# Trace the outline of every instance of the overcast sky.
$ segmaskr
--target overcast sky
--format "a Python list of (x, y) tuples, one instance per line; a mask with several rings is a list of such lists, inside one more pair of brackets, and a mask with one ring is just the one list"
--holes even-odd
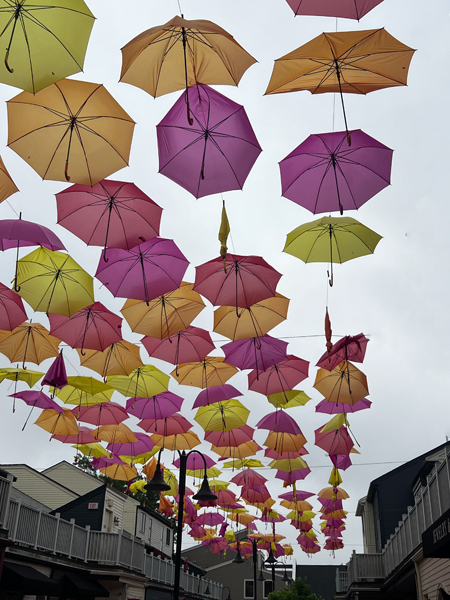
[[(338, 564), (347, 562), (352, 551), (363, 552), (360, 519), (353, 515), (359, 498), (365, 495), (371, 480), (445, 441), (450, 432), (448, 417), (448, 349), (450, 334), (448, 315), (449, 269), (448, 139), (449, 135), (449, 3), (443, 0), (424, 3), (417, 0), (386, 0), (359, 22), (341, 19), (294, 16), (285, 0), (206, 1), (179, 0), (186, 19), (209, 19), (227, 30), (259, 61), (245, 73), (238, 88), (218, 85), (219, 91), (244, 106), (263, 150), (242, 190), (224, 193), (231, 227), (231, 252), (262, 256), (283, 275), (277, 290), (291, 299), (288, 320), (270, 333), (289, 342), (288, 352), (311, 361), (310, 377), (299, 386), (313, 399), (304, 407), (291, 410), (308, 441), (310, 475), (298, 487), (316, 493), (327, 485), (332, 463), (314, 444), (314, 429), (326, 423), (327, 417), (314, 412), (321, 396), (313, 387), (316, 361), (325, 350), (324, 317), (327, 303), (335, 336), (364, 332), (370, 339), (363, 368), (368, 378), (372, 408), (349, 417), (351, 427), (360, 445), (360, 456), (353, 455), (353, 466), (343, 473), (343, 487), (350, 495), (344, 506), (349, 512), (343, 548), (334, 558), (325, 550), (312, 557), (311, 564)], [(326, 264), (306, 264), (282, 252), (287, 232), (317, 217), (281, 196), (278, 163), (310, 134), (343, 129), (339, 100), (331, 94), (311, 95), (307, 91), (263, 97), (275, 60), (325, 31), (339, 31), (384, 28), (396, 38), (417, 50), (411, 64), (408, 86), (378, 91), (366, 96), (345, 95), (349, 129), (361, 129), (394, 150), (392, 184), (356, 212), (346, 212), (383, 236), (374, 254), (335, 266), (333, 289), (328, 287)], [(137, 123), (129, 166), (110, 178), (134, 182), (164, 209), (160, 236), (174, 239), (191, 263), (185, 279), (193, 282), (196, 266), (219, 255), (218, 233), (222, 203), (220, 194), (195, 200), (188, 192), (158, 173), (156, 126), (179, 96), (178, 92), (155, 99), (131, 85), (118, 83), (121, 61), (120, 48), (143, 30), (164, 23), (180, 12), (176, 1), (136, 0), (129, 2), (90, 0), (89, 6), (96, 17), (83, 73), (72, 77), (103, 84)], [(6, 102), (20, 91), (3, 84), (1, 88), (1, 155), (20, 191), (0, 206), (0, 218), (15, 218), (14, 212), (53, 228), (71, 254), (93, 276), (101, 249), (87, 246), (56, 223), (55, 193), (67, 187), (65, 183), (44, 181), (7, 146)], [(41, 470), (62, 459), (73, 461), (74, 449), (48, 440), (48, 434), (30, 423), (21, 431), (29, 409), (19, 401), (13, 415), (10, 382), (4, 382), (0, 445), (2, 463), (23, 462)], [(244, 393), (243, 401), (252, 412), (247, 424), (254, 426), (262, 415), (273, 410), (262, 395), (247, 391), (246, 371), (229, 381)], [(191, 406), (199, 390), (170, 382), (170, 390), (185, 397), (183, 414), (192, 420)], [(8, 286), (14, 274), (14, 250), (1, 254), (1, 281)], [(123, 303), (95, 282), (95, 298), (118, 312)], [(69, 374), (94, 374), (80, 367), (77, 354), (68, 350), (64, 353)], [(294, 545), (297, 562), (308, 559), (295, 542), (298, 533), (290, 526), (276, 527)], [(194, 324), (212, 330), (213, 309), (209, 304)], [(263, 470), (274, 498), (283, 491), (269, 469)], [(158, 360), (149, 361), (143, 349), (142, 358), (169, 373), (173, 367)], [(47, 326), (47, 317), (28, 308), (29, 317)], [(141, 336), (131, 334), (124, 322), (124, 338), (137, 342)], [(29, 367), (46, 371), (49, 362)], [(163, 460), (169, 465), (173, 457), (167, 450)], [(262, 444), (265, 432), (257, 432), (256, 439)], [(219, 347), (224, 339), (213, 333)], [(117, 394), (112, 399), (123, 403), (123, 397)], [(10, 365), (5, 356), (0, 366)]]

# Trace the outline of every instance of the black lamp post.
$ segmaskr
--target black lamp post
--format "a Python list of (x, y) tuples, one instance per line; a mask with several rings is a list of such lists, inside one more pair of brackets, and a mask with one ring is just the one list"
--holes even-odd
[[(232, 562), (236, 564), (241, 564), (245, 562), (241, 555), (240, 550), (240, 542), (246, 540), (250, 541), (252, 545), (253, 572), (253, 576), (254, 590), (253, 599), (257, 600), (257, 581), (265, 581), (261, 569), (260, 574), (257, 578), (257, 544), (259, 540), (266, 541), (261, 538), (251, 537), (245, 536), (237, 539), (237, 556)], [(272, 549), (270, 548), (269, 556), (266, 562), (271, 562), (271, 559), (276, 561), (273, 556)]]
[[(193, 497), (193, 499), (205, 502), (216, 500), (217, 496), (210, 489), (207, 477), (207, 466), (205, 458), (202, 453), (194, 449), (187, 453), (183, 450), (182, 452), (178, 451), (180, 458), (178, 490), (179, 501), (178, 506), (177, 531), (177, 539), (175, 557), (175, 570), (173, 600), (179, 600), (182, 540), (184, 505), (184, 501), (186, 486), (186, 481), (187, 459), (190, 454), (195, 453), (200, 455), (204, 463), (204, 476), (202, 484), (199, 490)], [(158, 461), (154, 476), (145, 486), (146, 491), (166, 491), (170, 489), (169, 485), (165, 483), (161, 473), (160, 459), (162, 448), (158, 455)]]

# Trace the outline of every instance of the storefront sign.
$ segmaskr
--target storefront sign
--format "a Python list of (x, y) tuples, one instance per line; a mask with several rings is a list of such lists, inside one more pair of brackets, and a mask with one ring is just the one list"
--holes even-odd
[(423, 552), (424, 557), (445, 558), (450, 558), (450, 510), (448, 510), (422, 534)]

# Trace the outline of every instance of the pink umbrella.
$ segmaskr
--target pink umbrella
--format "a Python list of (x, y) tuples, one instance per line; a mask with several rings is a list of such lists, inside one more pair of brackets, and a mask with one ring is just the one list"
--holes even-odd
[(91, 444), (99, 441), (90, 433), (94, 430), (84, 426), (80, 426), (78, 434), (66, 436), (64, 435), (53, 435), (52, 438), (59, 441), (63, 443), (80, 445), (83, 444)]
[(212, 554), (218, 554), (228, 548), (228, 542), (226, 538), (221, 537), (217, 537), (212, 539), (202, 541), (202, 545), (209, 547)]
[(326, 399), (324, 399), (316, 405), (315, 412), (330, 414), (353, 413), (362, 410), (370, 408), (372, 402), (365, 398), (358, 401), (352, 405), (346, 403), (336, 402), (330, 402)]
[(254, 432), (254, 429), (246, 425), (230, 430), (226, 432), (218, 431), (205, 431), (204, 440), (218, 447), (225, 447), (238, 446), (243, 443), (252, 440)]
[(162, 419), (172, 415), (180, 410), (184, 399), (171, 392), (167, 391), (148, 398), (141, 398), (137, 397), (129, 398), (126, 403), (126, 411), (130, 414), (140, 419)]
[(256, 488), (250, 488), (248, 487), (244, 488), (241, 494), (241, 498), (252, 504), (259, 503), (263, 503), (272, 497), (271, 496), (269, 490), (263, 485)]
[(96, 469), (100, 469), (115, 465), (127, 464), (118, 457), (119, 456), (114, 455), (110, 457), (101, 457), (92, 459), (91, 463)]
[(304, 456), (310, 453), (302, 446), (300, 449), (294, 452), (279, 452), (271, 448), (266, 448), (264, 452), (265, 457), (277, 460), (290, 459), (292, 460), (300, 456)]
[(59, 355), (53, 362), (51, 366), (42, 380), (41, 385), (47, 385), (51, 387), (60, 389), (67, 385), (68, 383), (66, 371), (63, 357), (62, 350), (61, 350)]
[(107, 450), (113, 454), (119, 456), (133, 457), (142, 454), (150, 452), (154, 448), (154, 444), (150, 437), (145, 434), (137, 432), (134, 432), (138, 440), (137, 442), (125, 443), (115, 443), (107, 445)]
[(93, 424), (97, 426), (103, 425), (118, 424), (122, 422), (128, 418), (128, 414), (122, 406), (114, 402), (106, 402), (90, 406), (76, 406), (72, 411), (77, 420)]
[(203, 406), (207, 406), (214, 403), (228, 400), (244, 395), (233, 386), (229, 384), (225, 384), (221, 386), (214, 386), (206, 388), (199, 393), (194, 403), (193, 408), (198, 408)]
[(0, 220), (0, 250), (4, 251), (8, 249), (31, 246), (43, 246), (52, 251), (62, 250), (66, 250), (66, 248), (52, 230), (42, 225), (20, 219)]
[(275, 411), (265, 416), (256, 424), (256, 428), (270, 430), (276, 432), (282, 432), (297, 435), (302, 433), (296, 421), (284, 411)]
[(309, 492), (299, 490), (295, 490), (295, 498), (294, 496), (294, 492), (293, 491), (287, 492), (278, 496), (280, 498), (284, 500), (286, 500), (290, 502), (299, 501), (303, 501), (310, 497), (314, 496), (314, 494)]
[(292, 390), (297, 384), (307, 378), (308, 372), (309, 362), (293, 355), (288, 355), (287, 358), (272, 366), (263, 373), (258, 375), (256, 371), (252, 371), (248, 376), (249, 389), (263, 394), (267, 396), (276, 393), (284, 392)]
[(352, 440), (347, 431), (347, 428), (343, 425), (338, 429), (321, 433), (322, 426), (315, 430), (315, 445), (323, 449), (330, 455), (349, 455), (350, 452), (354, 445)]
[(160, 419), (145, 419), (140, 421), (137, 425), (147, 432), (153, 434), (158, 434), (164, 436), (176, 435), (185, 433), (191, 429), (192, 425), (186, 418), (179, 414), (171, 414), (173, 415)]
[(287, 472), (278, 469), (275, 478), (280, 479), (286, 483), (291, 484), (298, 480), (302, 480), (312, 471), (308, 468), (297, 469)]
[(330, 458), (335, 468), (342, 470), (346, 470), (348, 468), (352, 465), (352, 461), (348, 455), (342, 455), (338, 454), (336, 455), (330, 455)]
[(354, 19), (358, 20), (384, 0), (287, 0), (289, 5), (296, 15), (327, 16)]
[(230, 480), (231, 483), (234, 483), (239, 486), (246, 486), (250, 487), (256, 485), (261, 485), (265, 483), (267, 479), (252, 469), (250, 468), (246, 468), (231, 479)]
[(179, 288), (189, 263), (173, 241), (162, 238), (154, 238), (128, 250), (109, 248), (104, 252), (104, 259), (100, 260), (95, 277), (104, 284), (115, 297), (129, 298), (148, 302), (153, 299)]
[(258, 377), (260, 372), (266, 371), (271, 366), (287, 358), (286, 351), (288, 343), (267, 335), (229, 342), (221, 347), (225, 355), (225, 362), (233, 365), (242, 370), (249, 369), (255, 369)]
[[(187, 470), (191, 470), (193, 471), (197, 470), (204, 469), (204, 462), (198, 454), (195, 453), (188, 455), (186, 465)], [(207, 470), (216, 464), (216, 462), (206, 455), (203, 455), (206, 461), (206, 464)], [(180, 465), (180, 458), (175, 459), (172, 464), (178, 469)]]
[(198, 521), (204, 526), (210, 526), (214, 527), (224, 522), (225, 521), (225, 517), (216, 512), (209, 512), (198, 515)]
[(364, 360), (367, 344), (370, 341), (361, 333), (355, 336), (347, 336), (341, 339), (333, 345), (329, 352), (325, 352), (321, 357), (315, 366), (331, 371), (344, 360), (362, 363)]
[(35, 406), (42, 409), (52, 409), (60, 413), (64, 413), (64, 409), (60, 407), (57, 403), (41, 391), (33, 390), (26, 390), (9, 395), (9, 397), (18, 398), (24, 401), (27, 405), (32, 407), (23, 426), (22, 431), (24, 430), (26, 425), (33, 410)]
[(198, 362), (204, 359), (215, 347), (207, 330), (196, 327), (191, 326), (162, 340), (152, 337), (146, 336), (140, 339), (150, 356), (176, 365), (187, 362)]
[(50, 328), (50, 333), (68, 344), (71, 348), (79, 348), (82, 355), (84, 356), (83, 348), (95, 350), (103, 351), (112, 344), (122, 340), (122, 318), (107, 309), (104, 305), (99, 302), (95, 303), (84, 308), (70, 317), (54, 314), (49, 314)]
[(341, 549), (345, 546), (344, 545), (343, 541), (339, 538), (335, 537), (329, 537), (326, 541), (324, 548), (326, 550), (334, 550)]
[(58, 223), (76, 235), (88, 245), (121, 248), (127, 250), (143, 242), (158, 236), (162, 209), (133, 183), (108, 180), (103, 180), (91, 187), (86, 185), (76, 184), (69, 187), (56, 195), (58, 215)]
[(28, 319), (21, 297), (13, 290), (0, 283), (0, 330), (6, 330), (11, 331)]

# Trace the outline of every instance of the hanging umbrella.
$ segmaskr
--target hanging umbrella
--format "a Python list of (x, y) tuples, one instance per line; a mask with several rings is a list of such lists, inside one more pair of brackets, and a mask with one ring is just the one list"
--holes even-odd
[(364, 398), (351, 405), (351, 404), (340, 402), (330, 402), (326, 399), (324, 399), (316, 405), (315, 412), (323, 413), (327, 414), (350, 413), (358, 412), (358, 411), (370, 408), (372, 402)]
[(322, 393), (329, 402), (338, 402), (352, 405), (361, 400), (369, 393), (367, 381), (365, 374), (354, 366), (351, 362), (343, 361), (330, 372), (324, 369), (318, 369), (314, 386), (320, 393)]
[(42, 380), (41, 385), (47, 385), (56, 389), (60, 389), (66, 386), (68, 382), (65, 365), (63, 357), (62, 350), (61, 350), (58, 357), (53, 362), (51, 366), (45, 375), (44, 379)]
[(235, 399), (231, 399), (221, 402), (215, 403), (209, 406), (199, 408), (194, 419), (205, 431), (220, 431), (224, 432), (239, 427), (245, 426), (250, 412), (242, 403)]
[(108, 180), (103, 180), (93, 186), (76, 184), (56, 194), (58, 217), (58, 223), (76, 235), (88, 245), (119, 248), (128, 250), (141, 243), (159, 235), (159, 231), (162, 208), (158, 205), (133, 183)]
[(29, 221), (24, 220), (19, 217), (19, 219), (4, 219), (0, 220), (0, 250), (4, 251), (13, 248), (33, 246), (42, 246), (53, 251), (66, 250), (64, 245), (52, 230), (42, 225)]
[(264, 442), (264, 445), (280, 453), (291, 452), (296, 452), (299, 456), (301, 449), (307, 441), (302, 433), (297, 434), (293, 434), (282, 432), (270, 432)]
[(60, 400), (66, 404), (82, 406), (91, 406), (100, 403), (109, 401), (114, 390), (107, 391), (94, 395), (90, 394), (71, 385), (68, 385), (60, 390), (56, 390), (56, 395)]
[[(130, 372), (125, 376), (121, 374), (114, 376), (110, 376), (107, 381), (108, 385), (119, 392), (126, 397), (141, 398), (149, 398), (163, 392), (167, 392), (170, 377), (152, 365), (141, 365)], [(162, 397), (163, 402), (166, 397)]]
[(201, 361), (205, 358), (207, 354), (215, 349), (215, 346), (208, 331), (197, 327), (190, 326), (185, 329), (163, 340), (153, 337), (145, 336), (141, 341), (150, 356), (177, 365), (180, 363)]
[(330, 455), (348, 455), (353, 447), (353, 441), (349, 435), (346, 427), (342, 426), (337, 430), (321, 433), (321, 426), (315, 432), (315, 445), (326, 451)]
[(254, 485), (262, 485), (268, 480), (252, 468), (245, 468), (245, 469), (233, 477), (229, 482), (234, 483), (239, 486), (246, 486), (250, 487)]
[(25, 362), (30, 362), (38, 364), (48, 358), (59, 356), (59, 348), (60, 340), (50, 335), (47, 329), (38, 323), (24, 323), (3, 337), (0, 342), (0, 353), (5, 354), (12, 363), (22, 361), (24, 369)]
[(83, 0), (55, 1), (50, 6), (48, 2), (37, 0), (32, 3), (1, 1), (0, 8), (0, 37), (6, 46), (6, 53), (0, 68), (0, 82), (20, 88), (34, 94), (49, 85), (75, 73), (82, 71), (88, 41), (94, 21), (94, 17)]
[(301, 431), (295, 419), (291, 417), (286, 413), (282, 411), (276, 411), (266, 415), (256, 424), (256, 428), (261, 429), (267, 429), (276, 432), (282, 432), (297, 435), (301, 433)]
[(235, 469), (248, 468), (260, 468), (264, 467), (260, 460), (254, 459), (247, 459), (238, 459), (226, 462), (223, 464), (224, 468), (231, 468)]
[(19, 260), (17, 264), (17, 284), (16, 291), (37, 311), (60, 314), (70, 317), (78, 311), (94, 302), (93, 283), (92, 277), (77, 263), (68, 255), (61, 252), (49, 250), (43, 247), (39, 248)]
[(222, 306), (214, 311), (214, 331), (235, 341), (246, 338), (263, 336), (280, 323), (286, 319), (290, 300), (276, 292), (274, 297), (267, 298), (248, 308), (238, 308), (237, 314), (234, 306)]
[[(187, 470), (194, 471), (204, 468), (204, 467), (206, 461), (207, 470), (217, 464), (212, 458), (207, 455), (204, 455), (205, 462), (203, 460), (198, 454), (194, 453), (188, 455), (186, 461), (186, 466)], [(173, 465), (177, 468), (179, 468), (181, 463), (180, 458), (176, 458), (173, 462)]]
[(229, 33), (211, 21), (201, 20), (187, 20), (176, 16), (162, 26), (157, 26), (143, 32), (122, 48), (123, 60), (120, 81), (134, 85), (156, 97), (194, 85), (198, 83), (216, 85), (237, 85), (245, 71), (256, 61), (239, 45)]
[(315, 262), (326, 262), (331, 263), (331, 271), (330, 286), (333, 282), (333, 263), (342, 263), (355, 258), (373, 253), (378, 243), (383, 238), (356, 220), (348, 217), (323, 217), (315, 221), (301, 225), (288, 234), (283, 251), (296, 257), (306, 263)]
[(24, 401), (31, 409), (23, 426), (22, 431), (24, 430), (27, 423), (32, 412), (35, 407), (43, 409), (51, 409), (59, 413), (64, 413), (64, 410), (53, 400), (41, 391), (33, 390), (27, 390), (11, 394), (8, 397), (18, 398)]
[(126, 411), (130, 414), (140, 419), (161, 419), (170, 416), (181, 409), (182, 404), (185, 399), (169, 391), (165, 391), (147, 398), (133, 397), (128, 399), (126, 403)]
[(133, 121), (101, 84), (64, 79), (33, 95), (28, 92), (23, 92), (8, 102), (8, 146), (18, 154), (44, 179), (73, 182), (92, 186), (116, 171), (127, 166), (134, 126)]
[(330, 16), (330, 17), (355, 19), (359, 21), (362, 17), (384, 0), (286, 0), (296, 16), (297, 15)]
[(201, 442), (197, 435), (191, 431), (170, 436), (164, 436), (157, 434), (153, 434), (151, 438), (155, 445), (164, 448), (171, 450), (189, 450), (200, 444)]
[(295, 489), (295, 491), (292, 491), (281, 494), (278, 497), (284, 500), (286, 500), (290, 502), (295, 501), (303, 501), (315, 495), (312, 493)]
[(41, 414), (35, 422), (35, 424), (54, 435), (76, 435), (78, 432), (78, 427), (74, 416), (68, 409), (61, 412), (51, 409), (44, 409)]
[[(54, 439), (63, 443), (70, 444), (74, 444), (77, 446), (87, 444), (94, 446), (95, 444), (99, 445), (98, 443), (92, 434), (93, 430), (87, 427), (79, 425), (79, 430), (77, 434), (67, 435), (53, 435), (51, 439)], [(101, 456), (110, 456), (102, 447), (102, 452)]]
[(355, 336), (346, 336), (334, 344), (331, 349), (322, 355), (316, 365), (329, 371), (333, 370), (338, 364), (344, 360), (348, 361), (361, 362), (361, 364), (364, 360), (367, 344), (369, 341), (362, 333)]
[(3, 161), (0, 156), (0, 203), (2, 202), (15, 193), (19, 191), (6, 168)]
[(80, 357), (80, 364), (95, 371), (101, 375), (104, 379), (109, 376), (122, 375), (128, 376), (136, 369), (143, 366), (140, 356), (140, 352), (139, 347), (124, 340), (112, 344), (102, 352), (94, 350), (86, 350), (83, 355), (78, 348), (77, 351)]
[(135, 432), (135, 436), (139, 440), (136, 442), (108, 444), (107, 449), (113, 454), (119, 456), (138, 456), (139, 454), (148, 453), (154, 449), (154, 444), (150, 437), (143, 433)]
[(103, 474), (110, 478), (114, 480), (126, 481), (130, 481), (136, 478), (138, 474), (135, 467), (131, 465), (124, 463), (126, 464), (118, 464), (112, 465), (99, 469)]
[(173, 241), (162, 238), (154, 238), (128, 250), (110, 248), (106, 249), (103, 256), (100, 260), (95, 277), (105, 285), (114, 296), (142, 300), (147, 303), (155, 298), (172, 291), (179, 287), (189, 263)]
[(144, 419), (139, 422), (138, 426), (148, 433), (161, 435), (165, 437), (186, 433), (188, 431), (192, 428), (192, 424), (186, 418), (179, 414), (176, 413), (166, 417), (158, 419)]
[[(212, 445), (211, 450), (219, 455), (222, 459), (231, 458), (234, 460), (241, 460), (250, 456), (255, 455), (258, 451), (262, 449), (257, 443), (252, 440), (252, 441), (242, 443), (238, 446), (234, 447), (220, 447)], [(235, 468), (239, 468), (236, 462)]]
[(123, 423), (116, 424), (111, 424), (101, 425), (90, 433), (98, 440), (106, 441), (111, 444), (122, 443), (133, 443), (138, 441), (138, 439), (133, 431)]
[(224, 362), (224, 357), (216, 357), (208, 356), (199, 362), (190, 362), (179, 365), (178, 368), (171, 372), (171, 376), (175, 379), (182, 385), (188, 385), (204, 389), (210, 386), (220, 386), (226, 383), (227, 380), (238, 372), (237, 368)]
[[(241, 189), (261, 150), (243, 106), (236, 103), (208, 86), (196, 85), (185, 91), (157, 126), (159, 161), (159, 172), (181, 186), (197, 198), (227, 191)], [(186, 119), (186, 105), (189, 105), (190, 123)]]
[(276, 475), (275, 473), (275, 478), (284, 481), (284, 486), (293, 485), (296, 481), (306, 479), (304, 478), (312, 472), (308, 467), (304, 468), (297, 468), (299, 469), (294, 468), (290, 471), (284, 471), (281, 469), (277, 470)]
[(246, 425), (236, 427), (228, 431), (222, 431), (218, 430), (214, 431), (205, 431), (205, 441), (206, 441), (217, 447), (225, 447), (238, 446), (241, 444), (252, 440), (254, 432), (254, 429)]
[(359, 208), (372, 197), (390, 184), (391, 165), (393, 151), (360, 130), (349, 131), (352, 142), (351, 147), (346, 143), (346, 132), (337, 132), (311, 135), (279, 163), (282, 186), (282, 195), (315, 214), (325, 212), (350, 210)]
[(309, 453), (303, 445), (298, 450), (281, 452), (272, 448), (266, 448), (264, 451), (264, 456), (269, 458), (278, 460), (289, 459), (293, 459), (299, 456), (303, 456)]
[(182, 281), (180, 287), (174, 291), (170, 292), (152, 300), (148, 303), (136, 300), (127, 300), (121, 311), (132, 331), (146, 335), (163, 339), (187, 328), (193, 320), (205, 307), (204, 303), (200, 295), (192, 290), (194, 284)]
[(17, 367), (4, 367), (0, 368), (0, 383), (6, 379), (10, 380), (15, 382), (15, 391), (16, 393), (17, 382), (22, 381), (26, 383), (30, 388), (34, 386), (44, 375), (44, 373), (31, 370), (27, 368), (20, 368), (17, 364)]
[(14, 291), (8, 288), (0, 282), (0, 330), (4, 330), (11, 331), (28, 319), (21, 297)]
[(293, 355), (288, 355), (287, 358), (272, 366), (263, 373), (258, 375), (256, 371), (252, 371), (248, 376), (249, 389), (263, 394), (267, 396), (276, 393), (283, 393), (293, 389), (295, 385), (307, 378), (308, 374), (309, 362)]
[(231, 342), (222, 346), (226, 362), (235, 366), (242, 370), (249, 369), (255, 369), (258, 377), (260, 372), (266, 371), (270, 367), (279, 362), (287, 358), (286, 351), (288, 343), (269, 336), (267, 334), (261, 337), (254, 337)]
[(242, 396), (243, 394), (233, 386), (229, 384), (223, 384), (225, 385), (208, 387), (199, 393), (194, 403), (193, 408), (198, 408), (202, 406), (207, 406), (214, 403), (231, 399), (237, 396)]
[(301, 469), (307, 469), (308, 467), (307, 463), (300, 457), (293, 459), (284, 459), (278, 460), (276, 459), (271, 461), (268, 466), (279, 471), (290, 472)]
[(103, 447), (99, 442), (93, 442), (95, 443), (80, 444), (76, 444), (72, 445), (77, 451), (86, 456), (95, 458), (106, 457), (110, 455)]
[(109, 401), (111, 402), (100, 403), (92, 406), (77, 406), (72, 411), (77, 420), (95, 425), (98, 427), (101, 425), (105, 425), (118, 424), (129, 418), (127, 413), (123, 407), (117, 403)]
[(281, 275), (262, 258), (255, 256), (244, 256), (227, 254), (226, 258), (219, 257), (197, 267), (194, 289), (205, 297), (215, 306), (223, 305), (236, 307), (236, 313), (239, 308), (248, 308), (260, 301), (276, 295), (275, 289)]
[(290, 391), (281, 392), (270, 394), (267, 398), (269, 402), (277, 408), (281, 408), (286, 410), (294, 407), (303, 406), (311, 399), (305, 392), (298, 390), (288, 390)]

